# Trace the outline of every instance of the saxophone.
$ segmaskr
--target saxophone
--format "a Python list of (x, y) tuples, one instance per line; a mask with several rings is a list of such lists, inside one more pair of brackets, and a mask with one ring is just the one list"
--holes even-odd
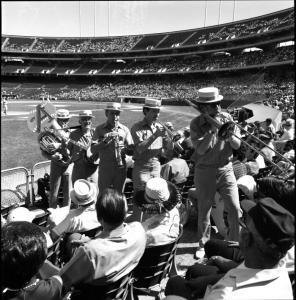
[[(122, 154), (122, 147), (120, 146), (119, 135), (120, 134), (117, 134), (114, 139), (115, 151), (115, 155), (118, 167), (123, 167), (124, 165)], [(118, 133), (118, 122), (116, 122), (113, 131)]]

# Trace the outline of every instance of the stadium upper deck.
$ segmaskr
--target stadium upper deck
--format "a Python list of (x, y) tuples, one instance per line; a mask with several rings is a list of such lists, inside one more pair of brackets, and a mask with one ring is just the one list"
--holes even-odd
[(123, 56), (149, 55), (182, 53), (199, 50), (207, 50), (223, 48), (228, 48), (233, 46), (257, 42), (268, 37), (272, 36), (276, 38), (288, 39), (293, 37), (294, 21), (294, 11), (292, 7), (278, 12), (250, 19), (203, 28), (186, 30), (176, 32), (116, 37), (76, 38), (57, 38), (14, 36), (2, 35), (2, 51), (6, 54), (13, 53), (15, 54), (25, 52), (27, 57), (41, 57), (47, 54), (46, 57), (77, 57), (77, 54), (99, 54), (98, 57)]

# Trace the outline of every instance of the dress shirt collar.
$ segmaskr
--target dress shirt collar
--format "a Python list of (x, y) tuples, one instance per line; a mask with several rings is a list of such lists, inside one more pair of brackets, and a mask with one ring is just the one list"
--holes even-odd
[(278, 265), (271, 269), (257, 269), (247, 268), (244, 263), (241, 264), (236, 268), (231, 271), (230, 272), (230, 277), (234, 278), (236, 282), (236, 287), (239, 288), (243, 286), (254, 284), (260, 282), (268, 281), (273, 280), (281, 276), (283, 271), (285, 271), (284, 268), (280, 268)]

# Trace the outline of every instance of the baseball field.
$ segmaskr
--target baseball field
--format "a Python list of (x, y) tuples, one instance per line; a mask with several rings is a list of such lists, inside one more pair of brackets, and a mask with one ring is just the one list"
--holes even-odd
[[(35, 163), (46, 160), (41, 154), (37, 140), (37, 134), (30, 131), (27, 125), (27, 119), (29, 115), (41, 101), (29, 101), (23, 100), (19, 101), (11, 100), (8, 103), (8, 113), (5, 117), (2, 113), (1, 120), (1, 170), (22, 166), (31, 169)], [(197, 114), (195, 110), (188, 106), (163, 106), (160, 114), (159, 121), (161, 122), (172, 121), (176, 130), (181, 129), (188, 125), (193, 117)], [(105, 103), (86, 102), (54, 101), (53, 103), (57, 109), (61, 108), (68, 109), (70, 113), (78, 115), (79, 111), (87, 109), (92, 110), (95, 117), (93, 124), (93, 128), (106, 120), (104, 111)], [(130, 104), (122, 103), (123, 111), (119, 120), (129, 128), (136, 122), (143, 118), (142, 108), (142, 104)], [(78, 118), (73, 116), (70, 122), (70, 126), (78, 125)]]

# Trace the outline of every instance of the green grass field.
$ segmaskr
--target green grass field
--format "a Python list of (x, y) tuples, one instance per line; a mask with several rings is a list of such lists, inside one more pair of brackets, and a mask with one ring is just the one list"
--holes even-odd
[[(35, 163), (46, 160), (41, 154), (37, 140), (37, 134), (30, 131), (27, 126), (27, 118), (30, 111), (32, 111), (39, 102), (35, 101), (15, 101), (11, 100), (8, 104), (8, 116), (1, 116), (1, 170), (22, 166), (31, 169)], [(177, 130), (189, 125), (191, 120), (196, 114), (193, 108), (186, 106), (164, 106), (161, 111), (159, 121), (162, 122), (171, 121)], [(79, 110), (92, 109), (95, 116), (93, 123), (94, 127), (102, 123), (106, 120), (104, 112), (105, 103), (83, 102), (78, 102), (54, 101), (56, 108), (63, 108), (67, 109), (74, 114), (78, 114)], [(123, 111), (119, 120), (129, 128), (136, 122), (143, 118), (142, 108), (142, 104), (123, 104)], [(78, 125), (78, 117), (73, 117), (70, 122), (70, 126)]]

